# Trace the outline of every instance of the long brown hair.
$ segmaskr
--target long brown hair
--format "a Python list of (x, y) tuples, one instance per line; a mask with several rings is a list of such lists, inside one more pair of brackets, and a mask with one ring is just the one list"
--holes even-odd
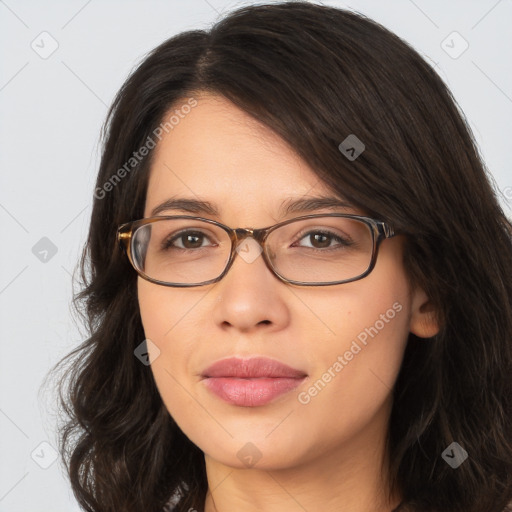
[[(171, 38), (150, 53), (122, 86), (108, 114), (88, 238), (81, 262), (81, 288), (75, 303), (86, 315), (90, 336), (60, 364), (69, 363), (60, 394), (66, 421), (61, 427), (61, 450), (75, 496), (84, 510), (99, 512), (160, 512), (173, 493), (184, 494), (175, 510), (203, 509), (207, 486), (203, 454), (180, 430), (163, 404), (148, 366), (141, 365), (132, 352), (144, 339), (136, 293), (136, 275), (116, 242), (117, 225), (142, 217), (152, 153), (129, 168), (125, 165), (156, 131), (166, 114), (183, 98), (202, 90), (221, 94), (286, 140), (328, 186), (373, 216), (387, 222), (406, 235), (404, 265), (412, 283), (424, 288), (436, 310), (442, 330), (427, 341), (410, 336), (394, 392), (388, 442), (392, 488), (401, 490), (404, 500), (400, 511), (501, 512), (512, 499), (512, 227), (500, 207), (465, 117), (438, 74), (406, 43), (377, 23), (354, 12), (298, 1), (246, 7), (229, 14), (208, 31), (189, 31)], [(353, 162), (344, 157), (337, 146), (352, 133), (365, 144), (365, 150)], [(440, 455), (454, 441), (470, 455), (458, 469), (452, 469)]]

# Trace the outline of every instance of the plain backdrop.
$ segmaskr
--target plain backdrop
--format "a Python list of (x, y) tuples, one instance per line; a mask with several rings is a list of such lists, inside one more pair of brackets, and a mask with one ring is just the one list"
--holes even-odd
[[(73, 512), (79, 510), (59, 461), (55, 459), (56, 437), (52, 407), (56, 399), (39, 388), (50, 367), (84, 338), (71, 315), (72, 277), (86, 235), (99, 156), (99, 133), (109, 105), (125, 79), (147, 52), (177, 32), (209, 26), (234, 7), (255, 3), (220, 0), (119, 1), (79, 0), (37, 2), (14, 0), (0, 0), (0, 144), (0, 223), (1, 227), (0, 300), (1, 355), (0, 369), (0, 512)], [(512, 205), (512, 176), (510, 164), (512, 97), (512, 2), (508, 0), (413, 0), (373, 1), (354, 0), (349, 3), (327, 0), (323, 4), (357, 10), (383, 24), (408, 42), (433, 65), (450, 88), (468, 120), (485, 161), (503, 195), (502, 203), (510, 216)]]

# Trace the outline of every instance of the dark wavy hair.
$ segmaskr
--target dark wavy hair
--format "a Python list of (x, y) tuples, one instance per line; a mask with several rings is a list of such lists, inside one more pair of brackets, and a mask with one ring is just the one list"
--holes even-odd
[[(93, 512), (161, 512), (172, 495), (182, 495), (175, 511), (203, 510), (207, 484), (203, 454), (178, 427), (163, 404), (149, 366), (142, 365), (132, 353), (144, 338), (136, 291), (136, 275), (115, 239), (119, 224), (142, 217), (152, 152), (115, 183), (111, 179), (149, 138), (168, 113), (189, 95), (212, 92), (223, 96), (278, 134), (308, 163), (327, 186), (374, 217), (386, 221), (405, 234), (404, 266), (411, 282), (425, 290), (435, 308), (441, 331), (435, 336), (423, 341), (410, 335), (394, 391), (388, 438), (392, 489), (399, 489), (404, 499), (397, 511), (502, 512), (512, 498), (512, 225), (500, 207), (496, 192), (464, 115), (438, 74), (412, 47), (379, 24), (357, 13), (301, 1), (239, 8), (207, 30), (186, 31), (166, 41), (148, 54), (120, 89), (110, 109), (102, 132), (103, 148), (87, 242), (81, 259), (80, 288), (74, 303), (87, 320), (88, 339), (56, 365), (67, 365), (58, 392), (65, 421), (59, 427), (60, 450), (75, 495), (82, 509)], [(365, 151), (353, 162), (344, 157), (337, 146), (352, 133), (365, 144)], [(458, 442), (470, 456), (458, 469), (452, 469), (441, 456), (452, 442)]]

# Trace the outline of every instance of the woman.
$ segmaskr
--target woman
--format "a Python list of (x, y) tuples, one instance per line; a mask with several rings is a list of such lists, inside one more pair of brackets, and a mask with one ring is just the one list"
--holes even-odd
[(72, 355), (68, 388), (61, 394), (69, 418), (62, 430), (62, 452), (76, 497), (84, 510), (99, 511), (388, 511), (502, 512), (512, 500), (512, 340), (512, 228), (499, 206), (467, 124), (442, 80), (410, 46), (376, 23), (352, 12), (301, 2), (245, 7), (220, 20), (210, 31), (185, 32), (156, 47), (124, 84), (110, 109), (88, 240), (82, 261), (83, 290), (76, 298), (86, 306), (91, 335)]

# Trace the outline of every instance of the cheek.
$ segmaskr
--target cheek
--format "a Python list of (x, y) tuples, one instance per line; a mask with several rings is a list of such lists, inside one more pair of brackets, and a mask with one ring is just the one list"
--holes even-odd
[[(307, 384), (298, 396), (298, 401), (302, 406), (297, 417), (310, 435), (314, 435), (317, 422), (330, 425), (331, 429), (320, 442), (329, 444), (337, 434), (348, 438), (364, 428), (378, 412), (389, 406), (392, 390), (400, 369), (409, 333), (410, 301), (408, 282), (400, 268), (389, 267), (386, 272), (378, 272), (337, 292), (332, 291), (310, 298), (308, 303), (312, 309), (316, 308), (323, 323), (329, 327), (330, 334), (314, 345), (313, 349), (307, 347), (309, 360), (314, 362), (314, 370)], [(332, 292), (327, 306), (319, 307)]]
[[(398, 269), (390, 268), (387, 274), (376, 272), (367, 279), (360, 282), (358, 287), (354, 286), (354, 293), (346, 298), (344, 309), (339, 313), (335, 324), (337, 333), (336, 350), (336, 358), (341, 357), (341, 363), (355, 381), (363, 385), (365, 381), (379, 380), (390, 389), (393, 385), (395, 377), (399, 370), (409, 333), (410, 311), (409, 287), (404, 274)], [(333, 321), (337, 318), (333, 315)]]
[(340, 443), (349, 442), (374, 424), (376, 431), (384, 430), (391, 405), (392, 390), (400, 369), (408, 336), (408, 309), (404, 298), (398, 290), (390, 291), (371, 302), (353, 297), (347, 302), (342, 301), (341, 307), (324, 318), (335, 333), (314, 344), (314, 351), (307, 347), (309, 360), (315, 362), (309, 380), (297, 394), (297, 404), (294, 415), (302, 435), (315, 439), (315, 448), (329, 450)]
[(194, 347), (194, 341), (197, 337), (197, 323), (193, 317), (193, 308), (200, 300), (202, 295), (196, 292), (186, 293), (179, 289), (174, 289), (156, 285), (139, 278), (138, 285), (138, 294), (140, 313), (145, 335), (152, 343), (147, 343), (152, 372), (158, 389), (167, 408), (170, 412), (188, 405), (187, 395), (180, 385), (188, 375), (189, 363)]
[(146, 336), (154, 340), (158, 344), (160, 349), (164, 349), (172, 338), (174, 344), (177, 339), (184, 341), (187, 337), (175, 335), (192, 329), (191, 335), (196, 334), (197, 325), (194, 316), (200, 308), (196, 308), (208, 291), (199, 289), (191, 290), (161, 286), (149, 282), (139, 277), (138, 282), (138, 299), (141, 318)]
[(343, 334), (338, 340), (335, 353), (330, 353), (330, 363), (327, 367), (331, 375), (333, 371), (341, 377), (337, 383), (337, 394), (348, 404), (356, 408), (365, 403), (377, 402), (382, 401), (391, 390), (399, 371), (408, 337), (408, 311), (402, 302), (393, 297), (388, 297), (380, 303), (381, 307), (367, 306), (357, 314), (352, 315), (352, 321), (347, 320)]

